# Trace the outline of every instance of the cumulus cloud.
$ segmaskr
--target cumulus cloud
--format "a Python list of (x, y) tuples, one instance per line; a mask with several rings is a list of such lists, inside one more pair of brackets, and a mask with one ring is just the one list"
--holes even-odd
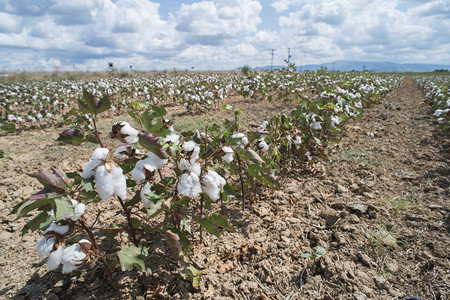
[(179, 2), (174, 6), (175, 1), (129, 0), (80, 0), (76, 1), (56, 0), (0, 0), (0, 67), (8, 69), (34, 69), (51, 68), (57, 65), (88, 69), (105, 69), (110, 60), (119, 68), (128, 68), (130, 64), (139, 69), (183, 69), (193, 67), (197, 69), (229, 69), (248, 64), (255, 66), (269, 65), (271, 59), (268, 49), (276, 48), (273, 64), (282, 64), (290, 47), (293, 62), (318, 63), (336, 59), (391, 60), (401, 62), (425, 62), (448, 63), (450, 50), (450, 9), (446, 0), (423, 1), (419, 0), (278, 0), (268, 1), (246, 0), (204, 0)]

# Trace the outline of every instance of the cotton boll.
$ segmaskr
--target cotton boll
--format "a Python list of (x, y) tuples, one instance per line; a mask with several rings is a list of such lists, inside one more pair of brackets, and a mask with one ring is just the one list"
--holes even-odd
[(264, 138), (260, 138), (258, 141), (257, 145), (258, 149), (262, 152), (264, 152), (268, 151), (269, 147), (265, 141)]
[(321, 122), (314, 122), (312, 125), (312, 129), (314, 130), (318, 130), (322, 129), (322, 127), (320, 123)]
[(76, 221), (84, 214), (85, 210), (86, 207), (84, 203), (79, 203), (74, 209), (74, 211), (75, 215), (71, 218), (73, 221)]
[(221, 158), (228, 163), (231, 163), (233, 161), (234, 157), (234, 151), (231, 147), (227, 146), (223, 146), (222, 149), (223, 153), (225, 153)]
[(193, 198), (198, 196), (202, 191), (201, 186), (199, 179), (199, 177), (194, 173), (186, 173), (182, 175), (180, 180), (177, 186), (177, 190), (180, 194), (188, 196)]
[(47, 262), (48, 269), (51, 271), (55, 270), (61, 263), (62, 257), (64, 250), (64, 248), (65, 247), (61, 246), (55, 251), (54, 251), (51, 253)]
[(216, 201), (220, 198), (220, 194), (223, 187), (225, 186), (226, 182), (224, 178), (217, 173), (213, 171), (209, 170), (207, 173), (202, 176), (202, 190), (208, 195), (211, 200)]
[(82, 250), (79, 244), (77, 243), (71, 246), (64, 249), (61, 259), (61, 263), (63, 264), (63, 268), (62, 273), (64, 274), (69, 273), (78, 268), (82, 263), (86, 255)]
[(94, 160), (105, 160), (110, 150), (106, 148), (96, 148), (93, 153), (91, 159)]
[(187, 152), (193, 151), (194, 149), (197, 145), (194, 141), (187, 141), (189, 142), (185, 142), (183, 146), (183, 149)]
[(114, 186), (115, 186), (113, 177), (111, 173), (109, 173), (107, 169), (103, 165), (99, 167), (96, 170), (95, 174), (96, 188), (102, 200), (105, 201), (109, 199), (114, 193)]
[(49, 256), (52, 250), (56, 240), (54, 238), (50, 237), (48, 238), (44, 236), (41, 236), (37, 242), (36, 251), (40, 259), (45, 258)]
[(150, 182), (146, 182), (146, 183), (141, 189), (140, 193), (140, 197), (143, 202), (143, 204), (145, 208), (149, 208), (151, 204), (151, 200), (145, 195), (151, 191), (151, 184)]
[(189, 170), (191, 166), (191, 163), (187, 160), (183, 158), (182, 157), (178, 163), (178, 168), (182, 171)]
[(49, 227), (44, 231), (44, 235), (49, 232), (53, 232), (60, 235), (64, 235), (65, 234), (69, 231), (70, 227), (67, 223), (67, 225), (58, 225), (54, 222), (50, 223)]
[(119, 167), (114, 167), (111, 173), (114, 184), (114, 194), (121, 198), (123, 200), (127, 198), (127, 192), (126, 179), (124, 175), (123, 174), (123, 170)]

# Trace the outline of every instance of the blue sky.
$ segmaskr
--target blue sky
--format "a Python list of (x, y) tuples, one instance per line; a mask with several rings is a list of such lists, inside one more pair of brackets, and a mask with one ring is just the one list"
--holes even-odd
[(271, 55), (269, 49), (274, 49), (274, 65), (283, 64), (290, 47), (292, 61), (298, 66), (342, 60), (381, 61), (450, 64), (450, 2), (446, 0), (271, 0), (213, 0), (195, 1), (157, 0), (0, 0), (0, 70), (96, 70), (105, 70), (111, 61), (119, 69), (133, 68), (143, 70), (183, 69), (212, 70), (233, 69), (247, 64), (253, 67), (270, 65)]

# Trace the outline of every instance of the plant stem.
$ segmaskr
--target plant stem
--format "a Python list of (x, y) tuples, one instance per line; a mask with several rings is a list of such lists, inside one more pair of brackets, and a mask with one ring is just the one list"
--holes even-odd
[[(203, 216), (203, 206), (204, 198), (204, 194), (202, 193), (200, 201), (200, 218), (204, 217)], [(203, 243), (203, 228), (200, 224), (200, 243)]]
[(128, 228), (130, 232), (133, 243), (136, 247), (139, 245), (138, 241), (136, 237), (135, 231), (132, 224), (131, 217), (131, 209), (128, 209), (125, 204), (121, 198), (117, 196), (117, 197), (123, 208), (127, 219), (128, 224)]
[(97, 139), (98, 140), (101, 147), (102, 148), (104, 148), (104, 145), (99, 135), (98, 128), (96, 122), (95, 115), (93, 115), (92, 120), (93, 120), (94, 130), (95, 128), (94, 132)]
[(242, 162), (239, 155), (236, 152), (237, 160), (238, 158), (239, 171), (239, 175), (241, 187), (242, 201), (242, 210), (245, 210), (245, 196), (244, 187), (244, 183), (242, 175)]
[(117, 281), (115, 280), (111, 271), (109, 268), (105, 258), (103, 254), (100, 252), (99, 247), (96, 241), (92, 231), (88, 228), (82, 219), (79, 219), (80, 226), (82, 227), (84, 231), (88, 234), (90, 241), (94, 247), (95, 248), (96, 256), (102, 261), (114, 288), (120, 300), (121, 298), (122, 300), (122, 294), (119, 288), (118, 287)]

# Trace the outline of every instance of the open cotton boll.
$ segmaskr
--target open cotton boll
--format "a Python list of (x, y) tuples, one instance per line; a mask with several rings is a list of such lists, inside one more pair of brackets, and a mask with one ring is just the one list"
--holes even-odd
[(102, 200), (105, 201), (109, 199), (114, 193), (114, 182), (112, 174), (102, 165), (103, 166), (100, 166), (96, 169), (94, 177), (96, 182), (96, 188)]
[(111, 173), (113, 179), (114, 185), (114, 194), (121, 198), (123, 200), (127, 198), (127, 192), (126, 179), (124, 175), (123, 174), (123, 170), (119, 167), (114, 167)]
[(151, 191), (151, 184), (150, 182), (146, 182), (146, 183), (141, 189), (140, 193), (140, 197), (142, 201), (145, 208), (149, 208), (151, 204), (151, 200), (145, 195)]
[(216, 201), (220, 198), (220, 194), (223, 187), (225, 186), (226, 182), (224, 178), (214, 171), (208, 170), (208, 172), (202, 176), (202, 189), (209, 197), (212, 201)]
[(64, 251), (64, 247), (62, 246), (61, 246), (55, 251), (54, 251), (51, 253), (47, 262), (47, 266), (50, 271), (52, 271), (56, 269), (61, 264), (62, 256)]
[(132, 171), (132, 176), (135, 181), (139, 184), (146, 180), (146, 174), (145, 170), (152, 172), (156, 170), (157, 169), (161, 169), (167, 164), (168, 160), (169, 159), (162, 159), (158, 157), (158, 156), (151, 152), (149, 152), (148, 157), (145, 159), (137, 162), (135, 167)]
[(79, 244), (77, 243), (76, 243), (64, 249), (61, 259), (61, 263), (63, 264), (63, 268), (62, 273), (64, 274), (69, 273), (76, 269), (82, 264), (84, 259), (86, 255), (82, 250)]
[(72, 221), (76, 221), (84, 214), (85, 210), (85, 204), (83, 203), (79, 203), (78, 201), (71, 199), (70, 198), (74, 212), (70, 214), (64, 215), (63, 219), (71, 219)]
[(195, 175), (197, 174), (190, 172), (192, 173), (185, 173), (182, 175), (180, 180), (177, 186), (177, 190), (180, 194), (191, 197), (193, 198), (198, 196), (202, 191), (202, 190), (198, 175)]
[(295, 145), (297, 146), (301, 144), (302, 142), (301, 137), (298, 135), (294, 137), (296, 138), (292, 140)]
[(70, 227), (67, 223), (67, 225), (58, 225), (54, 222), (50, 223), (49, 227), (44, 231), (44, 235), (49, 232), (53, 232), (60, 235), (64, 235), (65, 234), (69, 231)]
[(312, 125), (312, 129), (314, 130), (318, 130), (322, 129), (322, 127), (320, 123), (321, 122), (314, 122)]
[(90, 160), (87, 164), (81, 176), (82, 177), (87, 179), (95, 175), (95, 169), (100, 165), (105, 162), (105, 158), (106, 159), (109, 152), (109, 149), (105, 148), (96, 148), (93, 153)]
[(37, 242), (36, 251), (40, 259), (45, 258), (49, 256), (52, 250), (56, 240), (54, 238), (50, 237), (41, 236)]
[(128, 156), (123, 153), (126, 153), (127, 151), (127, 146), (121, 146), (115, 151), (114, 155), (116, 158), (122, 161), (128, 158)]
[(269, 147), (265, 141), (264, 138), (260, 138), (258, 141), (257, 145), (258, 149), (262, 152), (266, 152), (269, 148)]
[(188, 141), (184, 143), (183, 148), (186, 152), (189, 152), (194, 150), (194, 148), (198, 145), (193, 141)]
[(123, 121), (122, 120), (121, 125), (123, 125), (120, 132), (124, 136), (126, 137), (124, 138), (127, 143), (137, 143), (138, 141), (138, 137), (139, 131), (133, 128), (128, 122)]
[(233, 161), (234, 157), (234, 151), (231, 147), (227, 146), (223, 146), (225, 147), (222, 147), (222, 151), (225, 153), (221, 158), (228, 163), (231, 163)]
[(334, 127), (335, 127), (335, 126), (340, 124), (341, 120), (339, 117), (332, 116), (331, 119), (331, 126)]
[(248, 138), (244, 135), (246, 134), (240, 133), (236, 133), (231, 136), (233, 138), (240, 139), (239, 143), (238, 141), (238, 146), (242, 148), (244, 148), (244, 146), (248, 144)]

